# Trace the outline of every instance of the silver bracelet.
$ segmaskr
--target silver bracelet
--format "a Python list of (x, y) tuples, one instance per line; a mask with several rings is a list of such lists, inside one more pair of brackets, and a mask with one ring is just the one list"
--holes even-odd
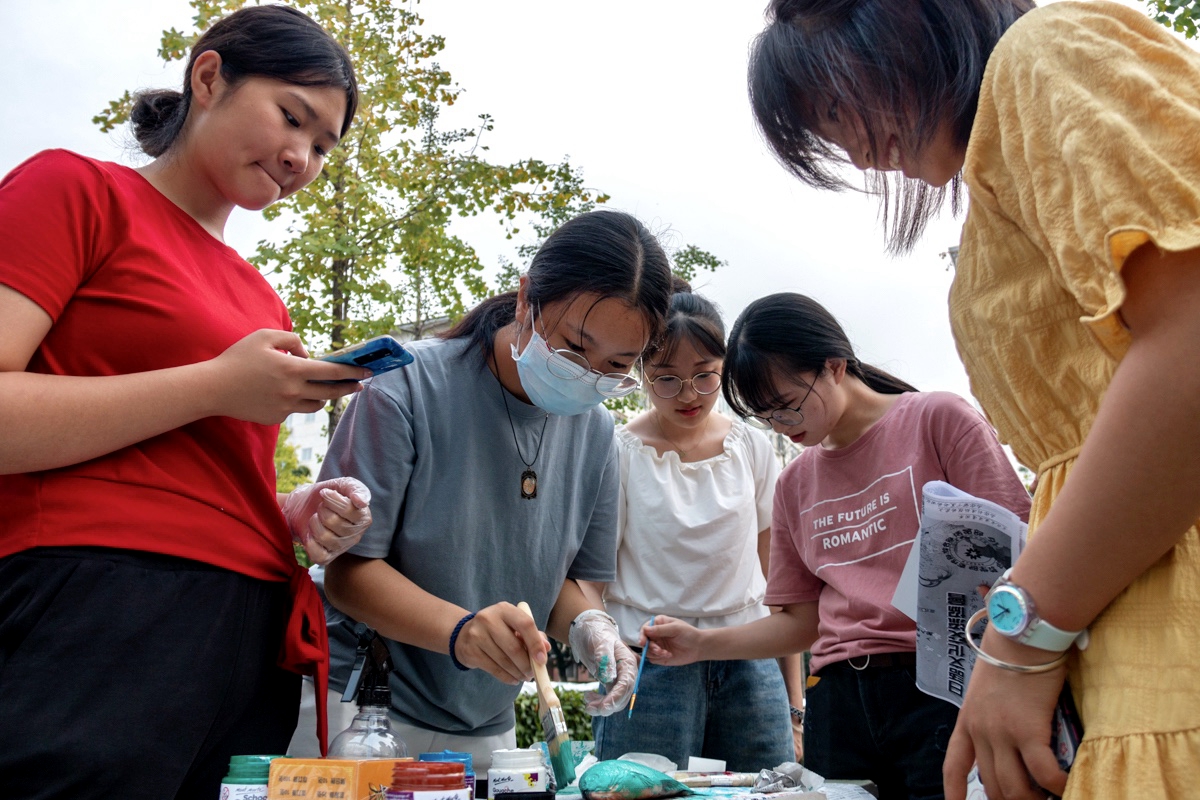
[(993, 666), (1015, 672), (1029, 674), (1048, 672), (1063, 664), (1067, 658), (1067, 653), (1063, 652), (1059, 657), (1047, 663), (1032, 665), (1024, 665), (1003, 661), (983, 651), (981, 647), (981, 641), (977, 644), (972, 635), (972, 630), (984, 617), (987, 613), (987, 608), (982, 608), (971, 616), (968, 620), (964, 634), (967, 644), (976, 654), (978, 658)]

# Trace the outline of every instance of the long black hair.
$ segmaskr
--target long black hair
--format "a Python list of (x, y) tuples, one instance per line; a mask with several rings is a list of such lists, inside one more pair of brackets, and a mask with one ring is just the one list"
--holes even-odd
[(821, 304), (806, 296), (794, 293), (778, 293), (758, 299), (745, 308), (732, 327), (722, 374), (722, 392), (731, 409), (740, 416), (745, 417), (778, 407), (780, 392), (776, 382), (782, 378), (801, 384), (798, 375), (812, 373), (817, 379), (824, 373), (828, 359), (844, 359), (849, 373), (879, 393), (894, 394), (918, 391), (915, 387), (884, 371), (859, 361), (841, 325)]
[[(629, 214), (613, 211), (592, 211), (573, 218), (555, 230), (538, 249), (529, 266), (526, 299), (534, 309), (585, 294), (621, 299), (644, 315), (650, 332), (648, 347), (655, 345), (661, 332), (670, 302), (672, 276), (667, 256), (657, 240), (642, 223)], [(476, 306), (454, 327), (440, 336), (446, 339), (469, 338), (473, 346), (467, 352), (476, 351), (485, 361), (492, 350), (496, 333), (515, 319), (517, 291), (510, 291), (487, 299)]]
[(243, 8), (219, 20), (201, 36), (192, 48), (185, 71), (182, 91), (154, 90), (137, 93), (131, 113), (134, 134), (142, 150), (152, 157), (162, 156), (176, 142), (185, 125), (192, 99), (191, 76), (196, 57), (210, 50), (221, 54), (221, 75), (232, 87), (249, 77), (263, 77), (296, 85), (340, 88), (346, 92), (346, 109), (340, 133), (343, 137), (351, 125), (358, 103), (358, 87), (351, 59), (345, 48), (317, 23), (299, 11), (283, 5), (263, 5)]
[[(1034, 7), (1033, 0), (771, 0), (767, 13), (768, 26), (753, 42), (748, 77), (750, 101), (758, 126), (777, 159), (796, 177), (815, 188), (838, 190), (852, 188), (845, 178), (846, 154), (817, 135), (834, 105), (862, 120), (871, 152), (879, 164), (888, 129), (899, 132), (905, 152), (915, 152), (927, 144), (946, 123), (951, 125), (955, 144), (965, 149), (973, 123), (987, 60), (1001, 36), (1019, 17)], [(904, 178), (899, 172), (890, 184), (886, 173), (870, 170), (866, 190), (879, 196), (891, 252), (908, 252), (943, 205), (947, 189)], [(960, 178), (953, 178), (951, 192), (957, 210)]]

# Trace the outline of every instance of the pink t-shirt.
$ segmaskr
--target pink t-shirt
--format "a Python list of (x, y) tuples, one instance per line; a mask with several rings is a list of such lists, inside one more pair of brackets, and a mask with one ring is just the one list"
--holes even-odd
[(919, 528), (921, 487), (930, 480), (941, 480), (974, 495), (996, 502), (1027, 520), (1031, 502), (988, 422), (961, 397), (944, 392), (902, 394), (890, 410), (854, 443), (842, 449), (808, 448), (781, 473), (775, 491), (768, 584), (765, 602), (773, 606), (818, 601), (818, 637), (811, 648), (813, 673), (830, 663), (867, 654), (915, 650), (915, 624), (891, 604), (896, 585)]

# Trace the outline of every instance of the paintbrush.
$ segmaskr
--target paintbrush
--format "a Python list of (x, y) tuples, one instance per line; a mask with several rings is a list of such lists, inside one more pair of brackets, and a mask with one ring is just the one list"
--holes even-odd
[[(571, 749), (569, 731), (565, 721), (560, 701), (553, 688), (545, 664), (537, 662), (531, 655), (530, 660), (533, 668), (539, 701), (539, 710), (545, 739), (556, 784), (559, 790), (564, 789), (575, 779), (575, 764)], [(528, 604), (522, 600), (517, 606), (533, 620), (533, 614)]]
[[(631, 718), (636, 700), (638, 690), (650, 644), (649, 639), (642, 651), (629, 704), (627, 715), (627, 719)], [(648, 622), (648, 626), (653, 626), (655, 617), (653, 615)]]

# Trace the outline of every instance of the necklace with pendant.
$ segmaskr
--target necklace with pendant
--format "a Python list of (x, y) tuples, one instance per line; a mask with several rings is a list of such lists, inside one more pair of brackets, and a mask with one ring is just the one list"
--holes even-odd
[(661, 423), (660, 414), (656, 408), (653, 414), (656, 425), (663, 439), (669, 443), (681, 456), (682, 460), (686, 460), (691, 452), (701, 445), (704, 440), (709, 423), (711, 420), (711, 414), (706, 418), (701, 430), (700, 434), (697, 440), (690, 449), (686, 450), (680, 446), (665, 433), (665, 430)]
[(494, 350), (491, 352), (493, 364), (496, 368), (495, 375), (498, 383), (516, 450), (519, 458), (526, 468), (521, 474), (519, 485), (521, 499), (535, 499), (537, 495), (538, 481), (538, 476), (533, 466), (539, 456), (549, 415), (548, 413), (544, 416), (542, 429), (539, 434), (537, 446), (533, 457), (530, 461), (525, 460), (515, 432), (515, 428), (507, 402), (506, 392), (500, 378)]

